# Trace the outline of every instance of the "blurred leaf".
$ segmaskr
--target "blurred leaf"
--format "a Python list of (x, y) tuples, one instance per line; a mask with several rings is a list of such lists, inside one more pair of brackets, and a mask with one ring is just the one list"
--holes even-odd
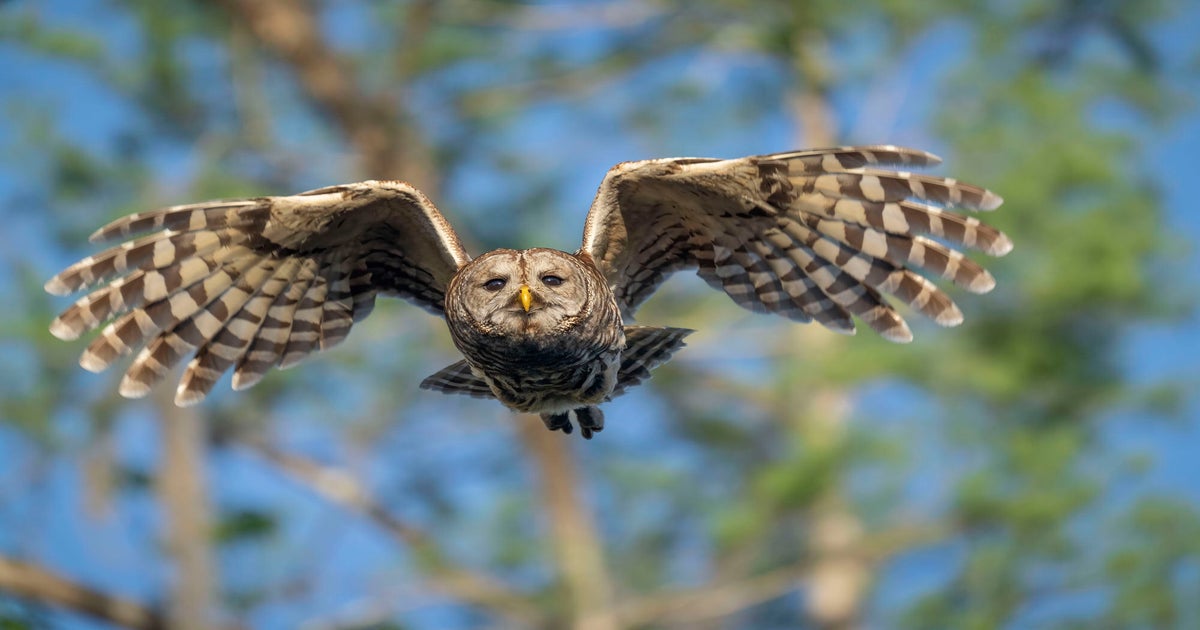
[(219, 543), (239, 542), (272, 536), (276, 531), (278, 527), (277, 517), (272, 513), (258, 510), (240, 510), (227, 514), (222, 514), (216, 526), (215, 536)]

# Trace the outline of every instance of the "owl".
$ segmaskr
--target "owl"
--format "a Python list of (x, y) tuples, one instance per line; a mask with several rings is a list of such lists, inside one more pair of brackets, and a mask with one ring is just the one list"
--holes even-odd
[(372, 181), (328, 187), (298, 194), (182, 205), (123, 217), (96, 231), (90, 239), (98, 243), (145, 234), (77, 262), (47, 282), (44, 289), (56, 296), (94, 287), (52, 322), (50, 333), (67, 341), (104, 326), (79, 359), (81, 367), (96, 373), (138, 349), (118, 389), (124, 397), (140, 397), (190, 355), (174, 398), (179, 406), (197, 403), (231, 367), (233, 390), (257, 384), (271, 367), (287, 368), (314, 352), (336, 346), (371, 310), (378, 295), (398, 296), (444, 319), (463, 358), (423, 380), (421, 388), (491, 398), (516, 411), (538, 414), (549, 429), (571, 433), (576, 424), (586, 439), (604, 427), (599, 405), (638, 384), (683, 346), (690, 329), (632, 325), (636, 310), (672, 272), (690, 269), (742, 307), (853, 334), (856, 319), (892, 342), (909, 342), (913, 334), (895, 307), (899, 302), (948, 327), (964, 319), (953, 300), (927, 277), (940, 277), (974, 294), (993, 289), (994, 277), (955, 246), (1004, 256), (1013, 246), (1004, 233), (954, 209), (993, 210), (1003, 202), (996, 193), (954, 179), (893, 169), (928, 167), (941, 161), (928, 152), (888, 145), (803, 150), (735, 159), (671, 158), (619, 163), (605, 175), (586, 217), (581, 248), (573, 253), (551, 249), (495, 250), (472, 259), (445, 218), (420, 191), (400, 181)]

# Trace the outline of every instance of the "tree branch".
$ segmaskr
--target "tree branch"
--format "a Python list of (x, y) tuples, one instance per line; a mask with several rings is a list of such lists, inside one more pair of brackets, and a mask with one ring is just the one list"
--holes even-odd
[[(692, 589), (660, 593), (623, 602), (615, 607), (616, 614), (622, 625), (635, 626), (657, 622), (672, 624), (693, 624), (730, 615), (755, 605), (770, 601), (800, 588), (815, 578), (811, 569), (811, 559), (768, 571), (761, 574)], [(958, 531), (953, 525), (941, 523), (930, 523), (896, 527), (863, 537), (860, 546), (848, 553), (856, 562), (874, 568), (895, 554), (914, 547), (942, 540)]]
[(19, 597), (63, 608), (120, 626), (137, 630), (165, 630), (167, 626), (161, 611), (82, 585), (40, 566), (0, 556), (0, 589)]
[[(864, 528), (846, 500), (840, 478), (835, 478), (811, 504), (805, 553), (808, 557), (808, 579), (804, 608), (808, 619), (821, 630), (849, 630), (860, 626), (862, 604), (871, 579), (872, 565), (858, 552), (863, 544)], [(831, 146), (836, 144), (837, 126), (835, 111), (831, 98), (833, 72), (829, 62), (828, 42), (822, 33), (803, 26), (792, 37), (792, 63), (795, 81), (790, 100), (801, 141), (810, 146)], [(790, 388), (779, 396), (783, 416), (804, 439), (805, 449), (817, 452), (835, 452), (845, 442), (850, 396), (844, 388), (828, 386), (815, 395), (797, 399), (797, 388)], [(796, 327), (793, 334), (807, 347), (810, 354), (833, 356), (838, 353), (831, 346), (841, 342), (805, 327)]]
[(739, 580), (682, 591), (663, 593), (623, 603), (617, 607), (616, 613), (622, 624), (628, 626), (636, 626), (657, 621), (687, 624), (727, 616), (754, 605), (769, 601), (800, 587), (807, 574), (806, 563), (799, 563)]
[[(398, 148), (402, 146), (393, 114), (384, 100), (366, 93), (347, 64), (328, 44), (322, 35), (310, 3), (290, 0), (223, 0), (222, 3), (233, 16), (244, 23), (265, 48), (293, 68), (303, 90), (319, 109), (328, 114), (360, 157), (360, 170), (370, 178), (398, 178), (413, 165), (404, 164)], [(423, 188), (426, 181), (415, 181)]]
[(369, 519), (400, 543), (408, 547), (426, 563), (431, 576), (431, 586), (465, 602), (483, 607), (502, 615), (513, 625), (521, 627), (536, 627), (541, 625), (542, 614), (518, 593), (511, 590), (489, 577), (455, 565), (443, 554), (433, 539), (424, 532), (398, 519), (379, 503), (357, 479), (344, 470), (320, 464), (303, 457), (286, 453), (268, 444), (242, 441), (242, 443), (292, 479), (321, 496)]
[(215, 611), (215, 573), (212, 566), (211, 549), (212, 517), (205, 479), (203, 458), (206, 446), (206, 424), (194, 408), (181, 408), (174, 405), (167, 389), (163, 388), (155, 398), (159, 414), (162, 447), (156, 489), (166, 520), (165, 545), (175, 564), (168, 613), (172, 630), (201, 630), (212, 627)]

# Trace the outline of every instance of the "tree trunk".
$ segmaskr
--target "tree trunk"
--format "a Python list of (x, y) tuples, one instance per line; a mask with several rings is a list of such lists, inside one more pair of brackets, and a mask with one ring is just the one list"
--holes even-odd
[(204, 420), (193, 408), (179, 408), (172, 405), (168, 390), (163, 390), (163, 395), (157, 397), (162, 445), (162, 457), (155, 487), (165, 516), (165, 545), (174, 562), (174, 574), (167, 609), (168, 625), (174, 630), (203, 630), (215, 626), (215, 587), (211, 548), (211, 513), (204, 468), (204, 456), (206, 445)]
[[(846, 630), (860, 626), (860, 612), (871, 572), (864, 559), (856, 552), (863, 541), (863, 527), (856, 515), (849, 509), (839, 483), (836, 479), (812, 504), (808, 524), (807, 555), (810, 560), (804, 610), (807, 617), (816, 627), (828, 630)], [(795, 39), (794, 64), (797, 80), (791, 101), (799, 137), (795, 146), (821, 147), (836, 145), (836, 116), (829, 98), (831, 69), (827, 65), (826, 41), (818, 32), (804, 32)], [(804, 392), (797, 388), (787, 388), (780, 398), (782, 415), (805, 437), (805, 448), (814, 451), (831, 451), (840, 448), (846, 437), (846, 422), (850, 406), (849, 395), (844, 389), (827, 386), (820, 392)], [(835, 356), (844, 341), (815, 324), (790, 327), (794, 348), (804, 348), (804, 356)]]
[(615, 630), (618, 626), (612, 605), (613, 589), (604, 561), (603, 548), (590, 514), (579, 494), (580, 484), (568, 440), (577, 438), (548, 430), (536, 416), (521, 415), (516, 418), (522, 441), (534, 464), (542, 501), (558, 566), (569, 595), (572, 626), (577, 630)]

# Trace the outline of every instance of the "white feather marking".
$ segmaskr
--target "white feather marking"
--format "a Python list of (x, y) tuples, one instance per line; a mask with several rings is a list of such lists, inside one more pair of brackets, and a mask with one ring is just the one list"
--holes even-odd
[(207, 310), (203, 310), (191, 317), (200, 334), (206, 339), (210, 339), (218, 333), (223, 325), (223, 322), (219, 319), (211, 312)]
[(865, 258), (861, 256), (854, 256), (841, 267), (854, 278), (861, 280), (866, 277), (871, 268), (871, 263)]
[(168, 239), (163, 239), (154, 244), (152, 259), (154, 267), (159, 268), (166, 267), (174, 261), (176, 249), (173, 243)]
[(886, 198), (885, 191), (879, 178), (873, 175), (865, 175), (861, 177), (859, 185), (864, 197), (868, 200), (873, 201), (884, 201)]
[(186, 290), (172, 295), (169, 299), (170, 313), (177, 319), (182, 319), (187, 317), (196, 311), (200, 306), (193, 297)]
[(189, 231), (198, 231), (207, 227), (207, 222), (206, 213), (202, 211), (193, 211), (189, 217)]
[(926, 247), (918, 241), (914, 241), (910, 250), (908, 258), (908, 262), (914, 266), (921, 267), (925, 265), (925, 259)]
[(887, 237), (884, 233), (870, 229), (863, 229), (863, 251), (877, 258), (882, 258), (886, 256), (888, 249)]
[(897, 203), (888, 203), (883, 206), (882, 214), (883, 226), (886, 231), (893, 233), (908, 233), (911, 228), (903, 212)]

